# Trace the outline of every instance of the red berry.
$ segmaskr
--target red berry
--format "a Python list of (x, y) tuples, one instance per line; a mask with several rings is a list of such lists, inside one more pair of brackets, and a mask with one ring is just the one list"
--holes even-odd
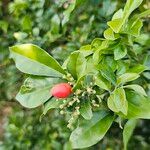
[(72, 86), (71, 88), (70, 84), (66, 83), (59, 83), (61, 84), (57, 84), (54, 86), (53, 87), (51, 90), (52, 97), (53, 96), (57, 98), (66, 98), (70, 95), (72, 91)]

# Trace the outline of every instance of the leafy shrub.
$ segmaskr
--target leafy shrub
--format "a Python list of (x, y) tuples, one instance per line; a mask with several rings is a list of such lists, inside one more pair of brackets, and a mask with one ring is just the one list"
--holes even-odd
[[(62, 66), (51, 56), (38, 46), (31, 44), (23, 44), (14, 46), (10, 48), (10, 55), (14, 60), (18, 69), (24, 73), (28, 74), (28, 77), (25, 81), (16, 97), (17, 100), (25, 107), (34, 108), (43, 104), (44, 106), (43, 115), (47, 114), (47, 111), (53, 108), (60, 108), (60, 113), (69, 118), (67, 126), (73, 130), (70, 137), (71, 146), (74, 148), (84, 148), (92, 146), (102, 139), (114, 121), (119, 123), (119, 124), (122, 129), (122, 122), (128, 119), (128, 120), (124, 126), (123, 135), (124, 148), (126, 149), (128, 141), (136, 125), (137, 119), (149, 119), (150, 115), (149, 106), (150, 108), (149, 95), (149, 82), (147, 84), (149, 72), (149, 53), (146, 44), (149, 39), (146, 34), (139, 35), (143, 25), (142, 18), (150, 14), (150, 10), (146, 10), (141, 13), (134, 14), (132, 13), (142, 2), (142, 0), (135, 1), (131, 0), (127, 0), (124, 9), (119, 9), (113, 16), (111, 21), (107, 22), (109, 27), (104, 32), (104, 38), (97, 38), (93, 40), (91, 44), (83, 46), (77, 51), (71, 53)], [(50, 94), (50, 90), (56, 83), (67, 82), (71, 84), (73, 93), (66, 99), (57, 99)], [(65, 24), (62, 19), (61, 25)], [(146, 37), (141, 41), (141, 37)]]

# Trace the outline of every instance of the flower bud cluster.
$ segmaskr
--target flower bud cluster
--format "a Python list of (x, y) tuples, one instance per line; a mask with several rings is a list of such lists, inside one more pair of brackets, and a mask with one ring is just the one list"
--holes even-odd
[[(64, 115), (68, 115), (66, 114), (70, 113), (71, 118), (69, 119), (67, 127), (71, 129), (73, 129), (73, 126), (80, 114), (80, 105), (81, 105), (80, 103), (81, 101), (86, 99), (90, 100), (92, 106), (95, 107), (100, 107), (101, 99), (97, 94), (96, 90), (95, 89), (94, 84), (92, 81), (90, 84), (86, 86), (82, 86), (82, 89), (77, 89), (74, 91), (72, 91), (72, 95), (70, 97), (66, 97), (63, 101), (63, 103), (58, 107), (62, 110), (60, 110), (60, 114)], [(63, 77), (63, 78), (67, 80), (69, 84), (72, 84), (72, 88), (75, 82), (72, 76), (70, 75), (72, 74), (68, 74)], [(58, 101), (60, 100), (59, 98)], [(71, 114), (70, 112), (71, 110)]]
[(67, 75), (65, 75), (64, 74), (63, 79), (66, 79), (70, 85), (74, 85), (75, 83), (74, 79), (71, 74), (67, 73)]
[(75, 109), (73, 113), (71, 114), (71, 118), (69, 119), (67, 127), (71, 129), (73, 129), (73, 125), (76, 121), (80, 114), (80, 110), (79, 112), (80, 107), (75, 107)]

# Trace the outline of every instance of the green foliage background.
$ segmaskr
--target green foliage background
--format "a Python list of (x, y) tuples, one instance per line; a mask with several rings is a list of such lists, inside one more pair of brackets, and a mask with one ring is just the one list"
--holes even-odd
[[(69, 0), (17, 0), (13, 1), (5, 0), (1, 0), (0, 3), (0, 54), (0, 108), (1, 115), (0, 120), (0, 126), (3, 133), (1, 137), (1, 149), (11, 149), (24, 149), (22, 150), (31, 149), (54, 149), (58, 150), (65, 149), (65, 144), (70, 136), (70, 131), (66, 129), (66, 123), (64, 119), (56, 116), (59, 116), (57, 111), (52, 111), (39, 123), (39, 118), (42, 113), (38, 110), (28, 110), (23, 108), (18, 105), (14, 98), (22, 82), (25, 77), (16, 69), (12, 61), (8, 57), (8, 47), (18, 43), (32, 43), (38, 45), (50, 53), (61, 63), (64, 61), (71, 52), (76, 50), (81, 46), (91, 42), (95, 37), (103, 37), (102, 33), (107, 27), (106, 23), (110, 20), (114, 12), (125, 5), (125, 1), (115, 0), (78, 0), (74, 10), (69, 9)], [(150, 149), (150, 140), (149, 121), (140, 121), (138, 127), (137, 127), (129, 145), (130, 149)], [(101, 142), (89, 149), (122, 149), (121, 134), (123, 130), (118, 129), (118, 125), (114, 124), (110, 132)], [(150, 33), (149, 17), (144, 22), (144, 26), (142, 31), (144, 35), (141, 41), (146, 43), (144, 48), (148, 49), (150, 44), (149, 31)], [(150, 7), (150, 1), (145, 0), (137, 11), (140, 12)], [(146, 74), (149, 90), (150, 88), (149, 73)], [(137, 50), (140, 51), (137, 44)], [(63, 25), (59, 24), (64, 21)]]

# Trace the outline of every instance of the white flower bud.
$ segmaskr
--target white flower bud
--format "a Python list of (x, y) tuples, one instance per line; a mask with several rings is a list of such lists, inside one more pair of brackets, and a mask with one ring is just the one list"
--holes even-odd
[(71, 124), (69, 124), (66, 126), (70, 129), (72, 127)]
[(96, 94), (96, 92), (97, 91), (93, 90), (93, 94)]
[(80, 103), (80, 100), (78, 98), (77, 103)]
[(80, 93), (83, 92), (79, 89), (76, 90), (76, 95), (82, 94)]
[(69, 102), (69, 106), (72, 106), (73, 103), (71, 102)]
[(60, 112), (60, 114), (64, 115), (62, 114), (66, 113), (62, 110)]
[(62, 109), (63, 109), (64, 105), (60, 105), (59, 108)]
[(63, 103), (66, 103), (66, 100), (63, 100)]

